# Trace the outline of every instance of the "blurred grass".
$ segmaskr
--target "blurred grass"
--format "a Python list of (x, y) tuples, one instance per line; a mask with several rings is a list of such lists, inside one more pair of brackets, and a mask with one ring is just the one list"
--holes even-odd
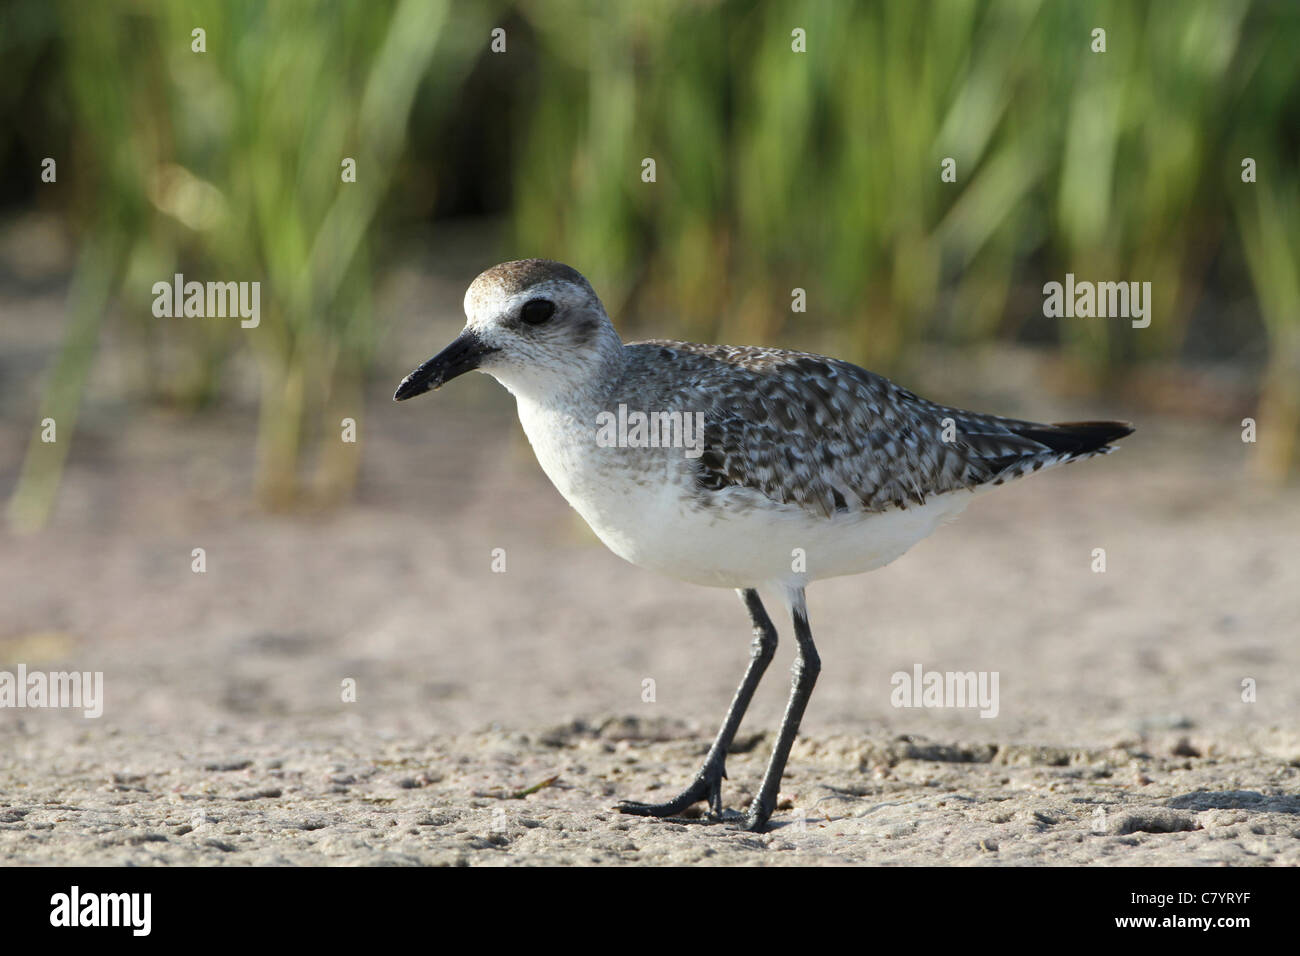
[[(153, 359), (141, 371), (154, 393), (191, 409), (212, 398), (230, 349), (245, 342), (257, 357), (261, 378), (257, 489), (267, 506), (285, 506), (301, 496), (300, 467), (309, 412), (319, 417), (323, 434), (335, 437), (341, 417), (360, 418), (359, 388), (374, 347), (371, 246), (377, 210), (405, 148), (408, 114), (421, 81), (434, 71), (446, 81), (439, 93), (449, 100), (469, 62), (465, 51), (445, 44), (448, 3), (428, 0), (308, 5), (208, 0), (183, 4), (67, 3), (58, 6), (58, 34), (68, 43), (63, 77), (77, 149), (61, 175), (73, 184), (85, 250), (70, 300), (71, 330), (44, 404), (69, 437), (100, 319), (111, 293), (118, 292), (141, 354), (154, 357), (173, 335), (182, 338), (189, 361), (167, 378)], [(195, 321), (161, 332), (152, 311), (152, 284), (180, 272), (189, 280), (261, 281), (261, 324), (246, 331), (233, 321)], [(48, 515), (68, 441), (44, 444), (34, 435), (9, 512), (17, 527), (39, 527)], [(313, 491), (325, 499), (350, 491), (357, 466), (357, 444), (323, 440)], [(341, 182), (342, 157), (356, 159), (356, 182)], [(193, 51), (191, 31), (205, 29), (206, 52)]]
[[(1276, 480), (1293, 465), (1300, 419), (1299, 140), (1300, 5), (1262, 0), (1047, 2), (1016, 0), (869, 3), (534, 0), (495, 4), (425, 0), (265, 4), (249, 1), (63, 3), (6, 13), (16, 70), (52, 70), (50, 130), (69, 143), (60, 171), (65, 216), (81, 236), (69, 334), (41, 407), (69, 437), (103, 313), (116, 297), (143, 359), (137, 373), (153, 396), (192, 409), (215, 398), (231, 350), (249, 347), (261, 372), (258, 493), (265, 504), (282, 507), (308, 491), (327, 499), (345, 495), (355, 477), (357, 446), (320, 440), (317, 473), (304, 490), (302, 462), (316, 433), (333, 439), (341, 416), (358, 417), (360, 390), (377, 336), (371, 303), (378, 247), (439, 189), (418, 159), (489, 148), (506, 177), (472, 184), (509, 223), (507, 253), (569, 260), (592, 278), (613, 312), (654, 315), (656, 332), (690, 338), (808, 345), (814, 331), (826, 348), (892, 373), (926, 340), (972, 346), (1006, 337), (1055, 335), (1074, 370), (1100, 390), (1135, 362), (1181, 358), (1198, 313), (1239, 314), (1238, 300), (1253, 299), (1261, 327), (1226, 328), (1220, 338), (1264, 336), (1270, 351), (1260, 404), (1261, 430), (1274, 436), (1262, 471)], [(150, 286), (172, 276), (263, 282), (261, 326), (153, 319)], [(1117, 320), (1043, 318), (1040, 288), (1069, 271), (1080, 279), (1151, 281), (1155, 321), (1140, 332)], [(47, 446), (34, 436), (9, 510), (18, 525), (38, 526), (50, 512), (67, 441)], [(508, 24), (508, 53), (489, 52), (491, 27)], [(186, 361), (178, 368), (159, 360), (163, 347), (179, 343)], [(342, 157), (357, 159), (357, 183), (340, 183)], [(808, 314), (790, 312), (793, 288), (808, 290)], [(1257, 160), (1259, 183), (1239, 179), (1244, 156)], [(207, 53), (190, 51), (193, 27), (207, 30)], [(1106, 28), (1106, 53), (1091, 52), (1092, 28)], [(944, 157), (956, 160), (957, 182), (940, 182)], [(806, 30), (807, 53), (791, 51), (793, 28)], [(655, 158), (657, 182), (641, 182), (641, 163)]]
[[(527, 3), (545, 61), (559, 64), (537, 88), (530, 138), (516, 163), (515, 234), (519, 246), (581, 263), (615, 304), (678, 319), (685, 337), (807, 344), (810, 324), (840, 353), (888, 372), (899, 371), (923, 339), (973, 345), (1050, 326), (1077, 378), (1101, 390), (1134, 362), (1182, 357), (1196, 311), (1225, 311), (1253, 292), (1273, 357), (1261, 406), (1269, 432), (1293, 434), (1299, 419), (1287, 353), (1300, 325), (1294, 278), (1297, 246), (1277, 245), (1287, 228), (1266, 218), (1291, 203), (1300, 178), (1300, 5), (1242, 0), (1064, 3), (945, 0), (941, 3), (700, 3), (666, 0), (592, 21), (589, 3)], [(1151, 281), (1153, 323), (1140, 331), (1117, 319), (1043, 318), (1041, 286), (1069, 272), (1082, 281)], [(1294, 456), (1283, 451), (1265, 458), (1271, 478), (1284, 476)], [(645, 185), (637, 176), (644, 156), (656, 158), (658, 182)], [(1241, 160), (1248, 155), (1258, 163), (1259, 183), (1241, 182)], [(807, 289), (809, 314), (790, 311), (791, 289)], [(805, 29), (808, 53), (792, 52), (791, 29)], [(957, 183), (939, 181), (944, 158), (956, 161)], [(1106, 52), (1091, 51), (1093, 28), (1106, 29)], [(1259, 330), (1247, 327), (1222, 331), (1247, 343)]]
[[(520, 243), (583, 261), (608, 287), (644, 295), (697, 335), (778, 336), (792, 321), (790, 288), (807, 287), (818, 325), (835, 327), (858, 356), (889, 366), (916, 340), (941, 331), (960, 341), (981, 341), (1003, 329), (1012, 279), (1095, 278), (1152, 280), (1159, 319), (1145, 335), (1118, 334), (1118, 323), (1068, 321), (1060, 329), (1073, 356), (1099, 374), (1137, 355), (1165, 354), (1179, 342), (1208, 255), (1231, 237), (1233, 192), (1253, 187), (1225, 180), (1249, 154), (1276, 180), (1297, 181), (1296, 159), (1279, 140), (1300, 89), (1300, 8), (1244, 2), (1055, 4), (948, 0), (941, 4), (763, 4), (663, 2), (589, 25), (581, 2), (531, 4), (544, 55), (567, 63), (538, 88), (533, 136), (518, 161), (515, 218)], [(643, 156), (656, 157), (660, 181), (646, 186), (636, 176)], [(1090, 52), (1091, 28), (1107, 27), (1107, 53)], [(790, 29), (807, 29), (809, 53), (792, 53)], [(955, 158), (958, 183), (939, 183), (940, 162)]]

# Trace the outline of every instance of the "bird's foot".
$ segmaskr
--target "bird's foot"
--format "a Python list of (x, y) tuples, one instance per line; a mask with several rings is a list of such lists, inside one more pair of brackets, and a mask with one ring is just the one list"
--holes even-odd
[(760, 833), (765, 831), (770, 817), (774, 809), (775, 800), (765, 802), (761, 794), (754, 798), (745, 816), (744, 829), (750, 832)]
[(721, 794), (722, 780), (726, 777), (724, 763), (720, 760), (706, 763), (689, 786), (681, 793), (667, 802), (654, 804), (631, 801), (620, 801), (616, 808), (621, 813), (662, 818), (676, 816), (699, 801), (708, 801), (710, 817), (721, 818), (723, 812)]

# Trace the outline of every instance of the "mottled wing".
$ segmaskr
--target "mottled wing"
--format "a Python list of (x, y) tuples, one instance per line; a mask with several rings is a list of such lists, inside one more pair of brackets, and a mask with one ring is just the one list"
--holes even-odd
[(697, 487), (717, 493), (730, 486), (752, 488), (776, 502), (796, 504), (827, 517), (838, 512), (875, 512), (921, 504), (933, 495), (1005, 480), (1057, 463), (1110, 450), (1105, 443), (1132, 431), (1120, 422), (1045, 425), (979, 414), (930, 403), (878, 375), (845, 362), (810, 354), (773, 349), (652, 341), (629, 346), (635, 375), (639, 364), (674, 382), (673, 407), (705, 413), (704, 452), (695, 462)]

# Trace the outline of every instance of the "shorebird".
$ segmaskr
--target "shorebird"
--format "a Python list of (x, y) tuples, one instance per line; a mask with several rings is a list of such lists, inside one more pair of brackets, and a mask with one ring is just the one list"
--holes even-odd
[(980, 414), (927, 401), (881, 376), (846, 362), (804, 352), (659, 340), (624, 344), (587, 279), (569, 266), (539, 258), (497, 264), (476, 277), (463, 298), (467, 326), (449, 346), (404, 377), (393, 398), (406, 401), (473, 369), (493, 376), (516, 397), (519, 419), (545, 474), (605, 545), (627, 561), (695, 584), (736, 589), (749, 613), (753, 636), (749, 665), (700, 770), (686, 789), (666, 803), (621, 802), (622, 813), (669, 818), (704, 800), (713, 818), (722, 818), (725, 759), (741, 720), (777, 646), (777, 632), (759, 597), (760, 586), (783, 595), (798, 646), (787, 707), (760, 787), (742, 820), (746, 829), (762, 832), (774, 810), (784, 767), (820, 669), (806, 608), (805, 588), (812, 580), (871, 571), (895, 559), (963, 509), (977, 492), (1044, 468), (1113, 451), (1109, 443), (1133, 432), (1130, 424), (1111, 421), (1043, 424)]

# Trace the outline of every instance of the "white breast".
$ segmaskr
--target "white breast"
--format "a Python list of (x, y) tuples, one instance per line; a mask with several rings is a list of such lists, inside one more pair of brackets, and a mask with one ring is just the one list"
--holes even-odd
[(643, 565), (653, 528), (670, 512), (674, 496), (670, 479), (670, 449), (603, 447), (597, 445), (595, 419), (574, 411), (536, 405), (519, 398), (518, 405), (520, 421), (542, 469), (562, 495), (612, 551), (630, 562)]
[(545, 474), (608, 548), (630, 562), (691, 583), (730, 588), (782, 584), (801, 586), (812, 580), (870, 571), (891, 561), (963, 510), (974, 494), (965, 490), (934, 496), (923, 505), (877, 513), (838, 514), (826, 519), (793, 504), (779, 504), (750, 489), (733, 487), (714, 492), (696, 488), (691, 463), (678, 448), (601, 448), (595, 441), (595, 424), (575, 413), (518, 401), (521, 422)]

